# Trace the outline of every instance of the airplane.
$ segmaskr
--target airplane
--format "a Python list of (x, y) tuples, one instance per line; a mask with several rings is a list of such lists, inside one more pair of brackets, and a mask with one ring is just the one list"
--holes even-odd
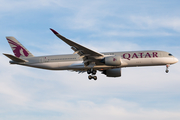
[(108, 77), (121, 77), (121, 68), (127, 67), (148, 66), (153, 66), (166, 65), (166, 70), (164, 71), (168, 74), (170, 65), (178, 62), (178, 59), (168, 52), (156, 50), (144, 51), (135, 51), (113, 52), (104, 52), (102, 53), (94, 51), (77, 43), (70, 40), (61, 35), (57, 32), (54, 30), (50, 28), (50, 29), (56, 36), (69, 45), (74, 52), (73, 54), (56, 55), (42, 56), (35, 56), (30, 52), (17, 40), (13, 37), (10, 36), (6, 38), (11, 48), (14, 53), (14, 55), (8, 54), (3, 53), (5, 56), (11, 59), (10, 64), (14, 64), (31, 67), (44, 69), (51, 70), (66, 70), (75, 71), (81, 73), (87, 72), (89, 80), (93, 79), (97, 81), (97, 77), (96, 75), (97, 71), (101, 71), (100, 72)]

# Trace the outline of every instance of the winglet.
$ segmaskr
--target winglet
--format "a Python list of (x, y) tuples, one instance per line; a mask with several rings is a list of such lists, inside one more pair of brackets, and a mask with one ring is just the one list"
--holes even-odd
[(59, 34), (59, 33), (51, 28), (50, 29), (55, 35)]

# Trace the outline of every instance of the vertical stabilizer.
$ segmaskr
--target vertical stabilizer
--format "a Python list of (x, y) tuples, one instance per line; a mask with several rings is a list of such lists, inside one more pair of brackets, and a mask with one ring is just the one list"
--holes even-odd
[(20, 57), (35, 57), (31, 54), (33, 53), (31, 53), (17, 40), (13, 37), (6, 37), (7, 40), (9, 44), (10, 45), (13, 52), (15, 56), (19, 58)]

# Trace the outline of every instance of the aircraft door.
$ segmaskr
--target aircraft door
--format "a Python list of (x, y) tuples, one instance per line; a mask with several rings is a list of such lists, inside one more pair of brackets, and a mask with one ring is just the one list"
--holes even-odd
[(44, 62), (48, 62), (49, 60), (46, 56), (44, 59)]

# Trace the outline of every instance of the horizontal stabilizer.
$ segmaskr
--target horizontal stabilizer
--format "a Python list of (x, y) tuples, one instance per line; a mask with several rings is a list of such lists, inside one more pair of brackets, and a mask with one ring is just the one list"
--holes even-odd
[(28, 61), (17, 57), (10, 54), (5, 54), (3, 53), (5, 56), (16, 62), (28, 62)]

